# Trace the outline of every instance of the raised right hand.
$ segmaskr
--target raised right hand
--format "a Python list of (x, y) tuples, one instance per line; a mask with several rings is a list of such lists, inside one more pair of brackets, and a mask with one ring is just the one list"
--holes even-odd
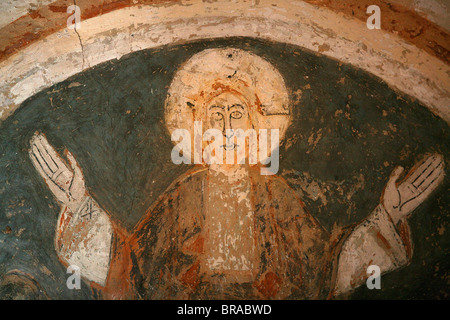
[(39, 133), (35, 133), (30, 142), (31, 148), (28, 152), (34, 166), (43, 178), (55, 197), (61, 205), (66, 206), (74, 213), (76, 212), (87, 195), (84, 178), (80, 167), (71, 153), (66, 150), (65, 154), (69, 162), (70, 168), (62, 158), (48, 142), (44, 135)]

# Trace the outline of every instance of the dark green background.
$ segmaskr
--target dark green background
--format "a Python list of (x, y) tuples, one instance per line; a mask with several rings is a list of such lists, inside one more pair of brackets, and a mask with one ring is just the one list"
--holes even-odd
[[(75, 155), (84, 172), (88, 189), (115, 220), (128, 229), (132, 228), (152, 202), (177, 177), (190, 167), (173, 165), (170, 159), (172, 144), (163, 121), (163, 106), (169, 84), (178, 66), (195, 53), (207, 48), (230, 46), (246, 49), (263, 57), (275, 65), (285, 78), (293, 103), (293, 122), (285, 137), (291, 141), (282, 145), (280, 151), (280, 173), (302, 197), (309, 211), (330, 231), (333, 225), (344, 226), (360, 221), (375, 208), (392, 169), (399, 164), (408, 169), (427, 152), (440, 152), (449, 160), (449, 126), (415, 100), (391, 89), (379, 79), (353, 67), (294, 46), (247, 38), (234, 38), (175, 45), (141, 51), (101, 64), (37, 94), (25, 101), (15, 113), (0, 124), (0, 275), (14, 268), (32, 274), (52, 298), (93, 298), (85, 283), (80, 291), (67, 289), (65, 269), (58, 261), (53, 244), (59, 206), (28, 159), (29, 140), (36, 130), (46, 134), (49, 141), (60, 152), (67, 148)], [(415, 252), (411, 265), (382, 277), (382, 289), (370, 291), (364, 286), (356, 290), (349, 298), (371, 299), (448, 298), (449, 290), (449, 184), (447, 179), (433, 196), (420, 207), (409, 220), (413, 234)], [(320, 132), (322, 136), (315, 146), (307, 142), (309, 137), (316, 138)], [(318, 189), (324, 193), (326, 202), (313, 196)], [(308, 189), (309, 184), (315, 185), (317, 189)]]

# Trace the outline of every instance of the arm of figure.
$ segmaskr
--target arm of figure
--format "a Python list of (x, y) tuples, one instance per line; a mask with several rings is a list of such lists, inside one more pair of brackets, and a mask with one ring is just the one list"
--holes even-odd
[(70, 167), (48, 142), (44, 135), (36, 133), (30, 141), (31, 146), (29, 154), (34, 166), (44, 180), (56, 199), (61, 204), (61, 211), (58, 219), (55, 240), (55, 245), (59, 258), (67, 265), (78, 265), (82, 277), (103, 286), (106, 281), (110, 262), (111, 242), (113, 234), (113, 227), (108, 216), (88, 193), (85, 187), (85, 183), (81, 169), (74, 157), (69, 151), (65, 151)]
[(371, 265), (377, 265), (383, 274), (408, 264), (412, 255), (412, 247), (409, 234), (409, 227), (406, 221), (407, 217), (437, 188), (444, 178), (444, 158), (437, 153), (426, 158), (412, 169), (401, 183), (396, 183), (404, 169), (398, 166), (392, 173), (381, 198), (381, 202), (374, 211), (360, 224), (355, 228), (345, 242), (339, 257), (337, 279), (335, 289), (336, 294), (347, 292), (364, 283), (368, 279), (367, 268)]

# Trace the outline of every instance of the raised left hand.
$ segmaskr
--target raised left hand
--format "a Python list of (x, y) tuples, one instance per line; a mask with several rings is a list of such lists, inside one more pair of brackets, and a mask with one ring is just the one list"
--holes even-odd
[(405, 218), (416, 208), (437, 188), (444, 178), (444, 159), (442, 155), (438, 154), (434, 154), (427, 157), (415, 166), (400, 183), (396, 182), (404, 170), (404, 168), (400, 166), (394, 169), (385, 188), (382, 198), (382, 204), (393, 220), (395, 224), (401, 219)]

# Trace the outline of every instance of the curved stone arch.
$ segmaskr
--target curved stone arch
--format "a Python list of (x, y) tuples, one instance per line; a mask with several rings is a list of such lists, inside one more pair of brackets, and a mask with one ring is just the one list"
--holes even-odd
[(166, 6), (149, 5), (123, 8), (83, 21), (78, 31), (66, 29), (54, 33), (28, 46), (0, 63), (0, 120), (6, 119), (24, 100), (42, 90), (88, 68), (109, 60), (118, 59), (125, 54), (149, 48), (195, 40), (238, 36), (260, 38), (299, 46), (355, 66), (376, 75), (392, 87), (418, 99), (434, 113), (450, 123), (449, 66), (444, 62), (396, 36), (382, 30), (369, 30), (363, 22), (341, 14), (303, 2), (288, 0), (280, 1), (262, 0), (257, 3), (238, 1), (234, 2), (231, 11), (229, 1), (220, 0), (214, 3), (192, 2), (188, 1)]

